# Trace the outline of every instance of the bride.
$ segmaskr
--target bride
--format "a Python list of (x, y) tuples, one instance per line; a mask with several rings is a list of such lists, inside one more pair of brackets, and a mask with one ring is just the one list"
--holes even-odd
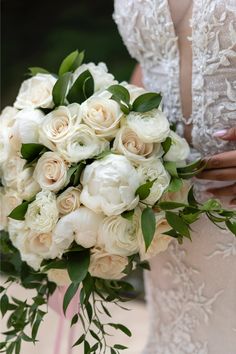
[[(162, 92), (165, 111), (170, 121), (177, 125), (177, 130), (183, 134), (193, 146), (193, 159), (197, 151), (208, 160), (207, 168), (199, 177), (203, 183), (197, 183), (197, 190), (200, 197), (208, 198), (213, 195), (227, 199), (233, 205), (236, 201), (236, 151), (236, 65), (236, 0), (115, 0), (115, 10), (114, 17), (124, 41), (131, 55), (139, 62), (133, 76), (133, 83), (143, 85), (149, 90)], [(149, 338), (143, 354), (236, 354), (236, 241), (232, 235), (215, 227), (203, 218), (194, 224), (192, 235), (193, 242), (185, 241), (182, 247), (174, 242), (167, 251), (159, 255), (151, 261), (151, 271), (145, 276), (147, 297), (150, 316), (150, 324)]]

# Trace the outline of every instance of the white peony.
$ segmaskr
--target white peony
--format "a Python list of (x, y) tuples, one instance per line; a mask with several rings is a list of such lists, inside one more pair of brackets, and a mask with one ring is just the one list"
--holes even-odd
[(47, 190), (43, 190), (36, 195), (36, 200), (29, 204), (28, 209), (25, 216), (26, 225), (32, 230), (39, 233), (46, 233), (51, 232), (54, 228), (58, 220), (59, 214), (57, 207), (55, 194)]
[(163, 234), (167, 232), (171, 229), (171, 228), (166, 219), (165, 218), (165, 213), (161, 212), (155, 215), (156, 221), (156, 229), (154, 237), (151, 244), (147, 250), (146, 252), (145, 245), (141, 229), (138, 235), (140, 251), (140, 257), (142, 261), (144, 260), (148, 260), (152, 258), (161, 252), (165, 251), (168, 248), (169, 244), (173, 239), (173, 237)]
[(21, 86), (18, 95), (14, 104), (14, 108), (15, 107), (19, 109), (29, 108), (52, 108), (54, 105), (52, 97), (52, 91), (55, 84), (57, 80), (55, 77), (50, 74), (43, 74), (39, 73), (31, 78), (24, 81)]
[(76, 187), (69, 187), (62, 193), (57, 197), (57, 205), (59, 212), (61, 215), (65, 215), (68, 214), (77, 209), (80, 207), (80, 196), (81, 192), (80, 188)]
[(25, 144), (30, 143), (39, 143), (39, 129), (41, 124), (42, 124), (44, 117), (44, 115), (42, 111), (38, 109), (34, 109), (29, 107), (22, 110), (17, 113), (15, 117), (14, 133), (20, 142)]
[(66, 286), (70, 285), (71, 281), (69, 275), (68, 276), (68, 271), (65, 269), (52, 269), (48, 270), (47, 274), (49, 281), (53, 282), (57, 284), (57, 286)]
[(0, 121), (0, 167), (2, 170), (2, 164), (6, 162), (9, 158), (12, 152), (11, 140), (12, 130), (11, 128), (2, 126), (4, 125)]
[(84, 71), (89, 70), (93, 77), (95, 85), (95, 91), (105, 90), (107, 88), (111, 85), (112, 85), (118, 82), (114, 80), (114, 76), (112, 74), (108, 73), (108, 71), (107, 67), (105, 63), (99, 62), (97, 65), (93, 63), (83, 64), (74, 72), (73, 81), (75, 81)]
[(59, 221), (53, 233), (55, 241), (58, 242), (66, 238), (66, 239), (70, 240), (70, 244), (74, 240), (80, 245), (85, 248), (89, 248), (94, 246), (96, 244), (98, 235), (98, 229), (100, 224), (104, 217), (102, 214), (96, 214), (91, 210), (85, 207), (80, 207), (80, 208), (62, 217)]
[(140, 225), (140, 219), (141, 215), (138, 209), (134, 215), (133, 214), (132, 220), (128, 220), (120, 216), (110, 216), (105, 218), (102, 222), (99, 229), (99, 239), (98, 244), (104, 247), (104, 248), (108, 253), (123, 256), (129, 256), (137, 253), (139, 249), (138, 239), (137, 236)]
[(82, 175), (81, 180), (83, 187), (81, 194), (80, 199), (83, 204), (97, 213), (102, 212), (109, 216), (114, 215), (118, 215), (126, 210), (130, 210), (135, 208), (139, 201), (139, 198), (134, 195), (140, 183), (139, 177), (135, 169), (127, 159), (126, 157), (118, 155), (111, 154), (100, 160), (96, 161), (86, 167)]
[(16, 155), (12, 155), (8, 159), (2, 166), (3, 173), (2, 174), (2, 183), (4, 186), (12, 188), (17, 190), (18, 183), (20, 174), (22, 173), (26, 160), (25, 160), (20, 157)]
[(130, 112), (127, 118), (127, 123), (131, 130), (135, 132), (143, 142), (148, 143), (154, 143), (152, 142), (158, 143), (162, 142), (166, 139), (170, 132), (169, 122), (168, 121), (165, 114), (161, 110), (157, 109), (154, 109), (146, 113), (134, 112)]
[(0, 117), (0, 124), (3, 124), (3, 127), (12, 127), (14, 125), (15, 121), (15, 117), (18, 112), (18, 111), (15, 107), (7, 106), (2, 111)]
[(151, 160), (155, 159), (161, 156), (162, 152), (161, 144), (155, 143), (157, 144), (151, 143), (144, 143), (138, 136), (135, 132), (131, 130), (128, 126), (124, 125), (117, 133), (114, 142), (112, 151), (122, 154), (134, 163), (140, 163)]
[(171, 147), (170, 147), (169, 151), (165, 154), (164, 159), (164, 160), (169, 161), (177, 161), (177, 162), (186, 160), (190, 153), (190, 148), (186, 140), (187, 139), (182, 138), (174, 132), (172, 131), (171, 130), (169, 135), (172, 141)]
[(5, 188), (0, 188), (0, 230), (7, 230), (8, 222), (8, 216), (11, 212), (14, 209), (19, 205), (21, 204), (22, 200), (22, 199), (16, 191), (12, 189)]
[(97, 137), (91, 128), (84, 124), (80, 124), (72, 134), (65, 140), (58, 144), (57, 143), (57, 148), (58, 152), (62, 155), (65, 160), (71, 163), (75, 163), (98, 155), (103, 151), (109, 147), (109, 142), (104, 139)]
[(75, 129), (81, 122), (81, 118), (79, 114), (80, 110), (80, 104), (74, 103), (67, 106), (61, 106), (56, 109), (47, 115), (45, 117), (42, 123), (40, 133), (40, 142), (52, 150), (55, 150), (55, 144), (60, 143), (71, 135)]
[(91, 254), (89, 270), (90, 274), (94, 277), (98, 277), (104, 279), (108, 279), (115, 280), (120, 279), (126, 275), (123, 273), (125, 269), (128, 264), (128, 259), (129, 258), (116, 255), (114, 255), (107, 253), (104, 249), (98, 248), (94, 248), (91, 250)]
[(45, 152), (39, 159), (37, 163), (35, 168), (33, 177), (38, 183), (42, 189), (49, 190), (54, 192), (58, 191), (65, 186), (67, 179), (67, 174), (68, 166), (61, 157), (58, 153), (52, 152)]
[(81, 114), (83, 121), (95, 131), (96, 135), (103, 137), (110, 138), (115, 137), (117, 131), (119, 127), (120, 120), (123, 114), (118, 103), (111, 99), (100, 97), (92, 97), (84, 102), (81, 106)]
[(160, 199), (163, 193), (169, 185), (170, 181), (170, 176), (164, 167), (160, 160), (156, 160), (152, 162), (148, 162), (141, 165), (137, 168), (137, 171), (139, 175), (142, 182), (141, 184), (145, 184), (148, 181), (152, 181), (156, 179), (156, 180), (151, 188), (149, 196), (144, 200), (145, 203), (153, 205), (156, 202)]

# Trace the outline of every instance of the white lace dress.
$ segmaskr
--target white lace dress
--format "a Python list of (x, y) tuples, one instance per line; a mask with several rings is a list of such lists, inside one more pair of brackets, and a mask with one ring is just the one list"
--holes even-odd
[[(146, 285), (147, 297), (150, 314), (150, 335), (143, 354), (236, 354), (236, 240), (232, 235), (213, 226), (203, 218), (194, 224), (192, 237), (194, 242), (185, 241), (183, 247), (174, 242), (167, 251), (159, 255), (151, 261), (151, 272), (146, 273)], [(190, 121), (193, 125), (192, 138), (193, 146), (204, 156), (236, 148), (236, 144), (224, 142), (213, 138), (212, 133), (217, 130), (228, 128), (236, 124), (236, 0), (193, 0), (192, 31), (193, 70), (192, 81), (192, 115)], [(167, 0), (115, 0), (114, 18), (125, 43), (132, 57), (136, 58), (142, 67), (144, 83), (149, 90), (163, 92), (164, 108), (170, 121), (177, 123), (179, 132), (183, 132), (184, 120), (181, 111), (179, 79), (179, 49)]]

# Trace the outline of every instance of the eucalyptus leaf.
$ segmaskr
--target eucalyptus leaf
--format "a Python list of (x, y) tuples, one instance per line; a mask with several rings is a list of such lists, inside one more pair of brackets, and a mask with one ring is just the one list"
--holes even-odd
[(149, 92), (151, 93), (146, 93), (141, 95), (137, 97), (133, 103), (132, 107), (132, 111), (145, 113), (150, 111), (153, 109), (158, 108), (161, 102), (162, 98), (160, 94), (159, 93)]
[(66, 72), (61, 76), (59, 78), (55, 84), (53, 88), (52, 94), (53, 96), (53, 101), (56, 107), (65, 104), (66, 97), (68, 93), (69, 88), (72, 75), (70, 72)]
[(65, 315), (67, 309), (68, 308), (69, 304), (76, 293), (78, 289), (80, 284), (78, 283), (71, 283), (67, 289), (67, 290), (64, 296), (63, 303), (63, 311)]
[(152, 209), (148, 207), (144, 209), (141, 216), (141, 224), (142, 232), (145, 244), (146, 251), (148, 249), (151, 244), (152, 241), (155, 233), (156, 228), (156, 224), (155, 215)]

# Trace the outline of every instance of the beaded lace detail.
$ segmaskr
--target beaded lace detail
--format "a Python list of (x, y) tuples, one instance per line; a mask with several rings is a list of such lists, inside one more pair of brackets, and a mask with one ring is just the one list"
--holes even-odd
[[(192, 233), (193, 244), (185, 243), (184, 248), (178, 245), (172, 245), (167, 251), (160, 254), (151, 261), (151, 271), (145, 275), (148, 303), (150, 314), (150, 334), (144, 354), (236, 354), (236, 346), (236, 241), (231, 234), (217, 229), (202, 217), (196, 224)], [(193, 0), (192, 35), (193, 68), (192, 73), (192, 114), (187, 123), (192, 125), (193, 158), (197, 151), (204, 156), (236, 148), (236, 142), (224, 142), (212, 136), (213, 132), (234, 126), (236, 119), (236, 0)], [(158, 92), (162, 92), (164, 109), (170, 122), (177, 123), (178, 133), (183, 134), (185, 121), (182, 115), (179, 82), (179, 53), (178, 44), (167, 0), (115, 0), (115, 8), (114, 17), (122, 37), (130, 53), (142, 66), (144, 83), (147, 89)]]

